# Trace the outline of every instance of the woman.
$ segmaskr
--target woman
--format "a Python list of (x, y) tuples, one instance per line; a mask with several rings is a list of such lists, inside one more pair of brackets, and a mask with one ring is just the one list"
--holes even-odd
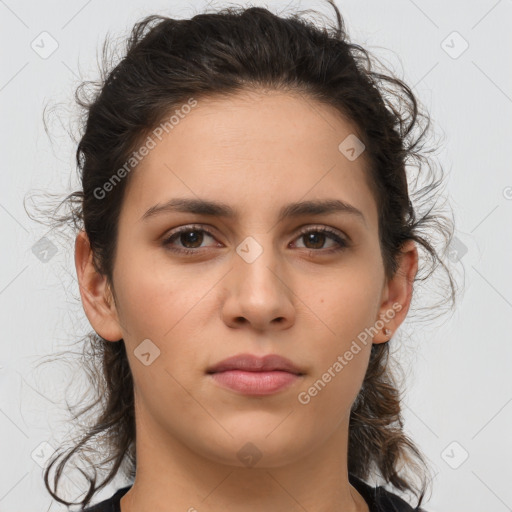
[[(367, 51), (349, 41), (335, 4), (337, 27), (320, 28), (298, 16), (282, 18), (262, 8), (231, 8), (182, 20), (153, 15), (135, 25), (124, 57), (106, 76), (92, 100), (76, 98), (87, 113), (85, 128), (76, 153), (83, 187), (66, 198), (72, 212), (60, 222), (72, 221), (76, 227), (75, 261), (83, 308), (94, 331), (87, 343), (98, 395), (99, 413), (81, 440), (59, 464), (54, 487), (70, 457), (95, 448), (110, 471), (101, 483), (86, 472), (91, 486), (80, 504), (88, 511), (140, 512), (153, 510), (322, 511), (419, 511), (428, 485), (427, 468), (420, 451), (402, 429), (400, 395), (389, 358), (389, 344), (410, 309), (414, 286), (429, 263), (447, 270), (423, 226), (449, 237), (451, 226), (429, 212), (418, 217), (422, 204), (431, 205), (440, 181), (434, 178), (414, 195), (408, 190), (407, 164), (428, 162), (418, 150), (426, 128), (414, 137), (421, 118), (414, 94), (400, 79), (373, 71)], [(94, 494), (114, 478), (120, 469), (132, 482), (98, 505), (88, 507)], [(69, 505), (49, 487), (49, 474), (57, 456), (45, 471), (45, 484), (54, 498)], [(399, 492), (415, 495), (414, 505)], [(448, 272), (451, 299), (455, 288)], [(379, 478), (379, 486), (367, 482)]]

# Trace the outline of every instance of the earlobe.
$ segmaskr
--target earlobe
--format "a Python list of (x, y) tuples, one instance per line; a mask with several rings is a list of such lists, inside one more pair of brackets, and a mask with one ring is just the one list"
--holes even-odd
[(75, 242), (75, 264), (82, 303), (85, 313), (91, 325), (98, 335), (109, 341), (119, 341), (123, 336), (118, 319), (115, 302), (107, 280), (107, 276), (97, 272), (93, 263), (93, 253), (86, 233), (82, 229), (77, 236)]
[(404, 320), (409, 309), (412, 298), (413, 284), (418, 268), (418, 254), (416, 245), (413, 240), (408, 240), (403, 244), (399, 258), (399, 266), (394, 276), (386, 282), (383, 292), (383, 300), (379, 310), (379, 320), (376, 324), (376, 328), (379, 329), (373, 340), (374, 343), (384, 343), (390, 340), (393, 335)]

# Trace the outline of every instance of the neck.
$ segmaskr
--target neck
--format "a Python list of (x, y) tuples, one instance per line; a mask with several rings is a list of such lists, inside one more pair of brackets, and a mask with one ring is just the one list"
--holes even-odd
[[(287, 461), (264, 466), (256, 463), (254, 467), (240, 467), (240, 462), (220, 461), (213, 452), (207, 456), (200, 454), (151, 423), (149, 418), (139, 414), (136, 427), (137, 431), (136, 458), (137, 462), (136, 477), (133, 486), (121, 499), (121, 512), (136, 512), (155, 510), (166, 512), (212, 512), (222, 510), (236, 510), (240, 512), (254, 512), (264, 510), (268, 512), (294, 511), (323, 512), (343, 511), (348, 512), (368, 512), (368, 505), (348, 480), (347, 463), (348, 420), (343, 422), (330, 439), (320, 441), (307, 453), (298, 458), (289, 457)], [(271, 450), (271, 442), (264, 449)]]

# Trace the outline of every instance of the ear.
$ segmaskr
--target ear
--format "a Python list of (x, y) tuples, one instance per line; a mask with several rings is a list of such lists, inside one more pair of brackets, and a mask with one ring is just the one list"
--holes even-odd
[[(405, 318), (409, 309), (412, 298), (413, 284), (418, 268), (418, 254), (415, 242), (412, 240), (408, 240), (403, 244), (399, 258), (399, 266), (394, 276), (386, 282), (383, 290), (382, 301), (379, 311), (379, 318), (375, 320), (382, 320), (377, 324), (380, 326), (381, 322), (385, 325), (374, 335), (373, 343), (382, 343), (387, 342), (391, 338)], [(391, 330), (390, 334), (385, 334), (385, 329)]]
[(75, 264), (82, 303), (85, 313), (91, 325), (98, 335), (109, 341), (118, 341), (123, 338), (115, 304), (114, 298), (108, 285), (106, 276), (97, 272), (93, 264), (93, 254), (87, 234), (82, 229), (77, 236), (75, 242)]

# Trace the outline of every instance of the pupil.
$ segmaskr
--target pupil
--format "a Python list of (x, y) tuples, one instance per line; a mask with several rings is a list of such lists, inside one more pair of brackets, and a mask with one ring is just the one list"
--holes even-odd
[[(323, 239), (325, 238), (325, 235), (321, 233), (310, 233), (305, 236), (308, 242), (312, 241), (315, 246), (314, 248), (317, 248), (322, 247), (323, 243)], [(320, 243), (318, 243), (318, 238), (320, 238)], [(317, 240), (316, 246), (315, 244), (315, 240)]]
[[(201, 235), (197, 235), (198, 231), (190, 231), (181, 235), (181, 243), (182, 241), (183, 245), (187, 245), (188, 243), (192, 243), (192, 244), (196, 243), (196, 245), (193, 245), (193, 249), (194, 248), (201, 245), (202, 237)], [(199, 243), (196, 242), (199, 240)]]

